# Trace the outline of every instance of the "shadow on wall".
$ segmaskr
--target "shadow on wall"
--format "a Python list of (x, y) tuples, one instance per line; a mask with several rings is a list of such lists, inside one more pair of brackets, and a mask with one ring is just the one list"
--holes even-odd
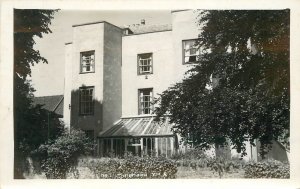
[(71, 128), (75, 128), (83, 130), (87, 132), (94, 137), (103, 129), (103, 106), (101, 101), (95, 100), (94, 96), (95, 90), (94, 92), (94, 87), (90, 87), (82, 85), (78, 90), (72, 90), (71, 95), (71, 105), (69, 106), (71, 119), (70, 117), (70, 120)]
[[(289, 162), (288, 153), (283, 145), (276, 141), (272, 141), (272, 148), (268, 151), (266, 155), (266, 159), (272, 159), (277, 160), (283, 162)], [(259, 151), (260, 147), (260, 143), (257, 143), (257, 148)], [(257, 159), (261, 161), (262, 159), (260, 155)]]

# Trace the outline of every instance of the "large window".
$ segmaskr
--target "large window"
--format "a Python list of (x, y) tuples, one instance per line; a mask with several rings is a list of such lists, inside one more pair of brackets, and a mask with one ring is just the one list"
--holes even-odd
[(81, 52), (80, 55), (81, 59), (80, 57), (80, 73), (87, 73), (94, 72), (95, 70), (95, 51), (89, 51), (85, 52)]
[(153, 89), (139, 89), (139, 114), (151, 114), (153, 109), (152, 101), (153, 97)]
[(138, 74), (142, 75), (143, 74), (149, 74), (153, 73), (153, 60), (152, 53), (146, 53), (144, 54), (138, 54)]
[(94, 87), (83, 87), (79, 89), (80, 91), (80, 109), (79, 107), (80, 111), (79, 110), (80, 115), (92, 115), (94, 111), (94, 103), (93, 99), (94, 93)]
[(195, 63), (198, 61), (199, 61), (200, 51), (198, 45), (196, 45), (196, 39), (191, 39), (193, 40), (184, 40), (183, 43), (183, 62), (184, 64)]

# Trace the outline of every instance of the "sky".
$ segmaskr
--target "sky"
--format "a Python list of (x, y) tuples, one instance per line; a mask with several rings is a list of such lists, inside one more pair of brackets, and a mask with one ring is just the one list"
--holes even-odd
[[(145, 19), (147, 24), (151, 25), (154, 24), (171, 24), (171, 17), (170, 10), (148, 11), (143, 10), (137, 11), (122, 11), (124, 10), (116, 11), (110, 11), (108, 10), (96, 11), (61, 10), (55, 14), (51, 24), (49, 27), (53, 32), (49, 34), (44, 34), (43, 38), (34, 38), (36, 43), (34, 48), (40, 51), (41, 56), (42, 56), (48, 60), (48, 64), (38, 63), (31, 68), (32, 72), (30, 79), (32, 84), (35, 89), (34, 95), (37, 96), (62, 95), (64, 91), (64, 68), (65, 62), (64, 49), (65, 43), (72, 41), (72, 25), (90, 22), (101, 21), (106, 21), (118, 26), (123, 26), (133, 24), (140, 23), (141, 19)], [(74, 63), (75, 67), (78, 64)]]

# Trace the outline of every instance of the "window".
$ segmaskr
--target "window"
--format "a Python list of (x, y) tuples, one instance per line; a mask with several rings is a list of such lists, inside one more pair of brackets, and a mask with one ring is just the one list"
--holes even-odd
[(93, 99), (94, 93), (94, 87), (84, 87), (80, 88), (80, 115), (89, 115), (93, 114), (94, 108), (94, 103)]
[(146, 53), (144, 54), (138, 54), (138, 73), (139, 75), (146, 74), (151, 74), (153, 73), (153, 69), (152, 68), (153, 62), (152, 53)]
[(183, 43), (183, 63), (186, 64), (191, 63), (195, 63), (200, 60), (199, 59), (200, 51), (198, 45), (196, 45), (196, 39), (192, 39), (194, 40), (184, 40)]
[(154, 90), (150, 89), (139, 89), (139, 114), (151, 114), (152, 112), (153, 107), (152, 102), (153, 96), (152, 91)]
[(92, 140), (94, 139), (94, 130), (86, 130), (84, 131), (87, 137)]
[(95, 51), (88, 51), (86, 52), (81, 52), (80, 54), (81, 58), (80, 62), (81, 60), (81, 65), (80, 72), (83, 73), (87, 73), (94, 72), (95, 68)]

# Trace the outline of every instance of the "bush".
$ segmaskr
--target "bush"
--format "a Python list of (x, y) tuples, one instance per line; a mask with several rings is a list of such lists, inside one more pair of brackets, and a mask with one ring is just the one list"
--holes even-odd
[(245, 167), (245, 178), (290, 178), (290, 173), (289, 164), (287, 163), (283, 163), (279, 161), (273, 160), (265, 160), (267, 161), (259, 162), (252, 162), (248, 163)]
[(179, 153), (172, 157), (176, 161), (176, 165), (178, 166), (189, 167), (195, 170), (199, 168), (204, 168), (208, 167), (213, 171), (219, 174), (219, 177), (222, 178), (225, 172), (226, 173), (230, 173), (235, 170), (241, 169), (244, 165), (245, 163), (244, 161), (239, 159), (233, 158), (228, 159), (227, 155), (222, 154), (216, 157), (212, 157), (205, 154), (203, 150), (195, 148), (189, 150), (185, 153)]
[(194, 149), (190, 149), (185, 152), (180, 152), (172, 156), (171, 158), (177, 160), (183, 160), (181, 159), (190, 160), (201, 159), (205, 158), (205, 159), (209, 157), (204, 153), (204, 151), (198, 148), (192, 148)]
[(77, 166), (78, 162), (78, 158), (83, 155), (88, 155), (92, 153), (93, 149), (93, 144), (89, 138), (85, 134), (83, 131), (75, 130), (71, 130), (71, 132), (63, 134), (62, 136), (58, 138), (51, 144), (41, 145), (37, 151), (36, 155), (41, 159), (41, 167), (45, 174), (47, 178), (55, 179), (57, 178), (62, 179), (66, 178), (67, 172), (73, 172), (76, 178), (78, 175)]
[(219, 177), (222, 178), (225, 172), (226, 173), (232, 173), (233, 170), (237, 170), (242, 168), (243, 167), (245, 162), (242, 160), (232, 159), (228, 159), (221, 156), (222, 157), (211, 158), (207, 165), (207, 166), (211, 168), (211, 170), (217, 173), (218, 173)]
[(161, 157), (140, 157), (128, 156), (124, 159), (110, 158), (92, 159), (85, 163), (90, 170), (94, 173), (95, 178), (114, 179), (134, 179), (138, 178), (142, 179), (149, 178), (176, 178), (177, 169), (176, 164), (171, 160)]

